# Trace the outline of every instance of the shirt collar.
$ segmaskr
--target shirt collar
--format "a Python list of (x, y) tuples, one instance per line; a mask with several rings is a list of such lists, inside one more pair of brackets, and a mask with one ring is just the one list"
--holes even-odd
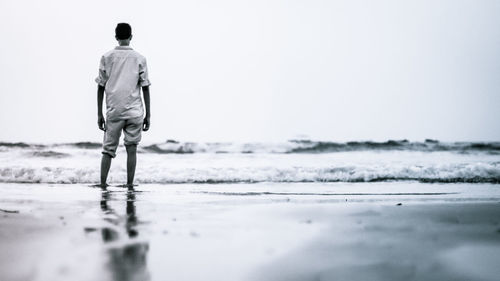
[(131, 50), (133, 49), (129, 46), (116, 46), (115, 49), (118, 50)]

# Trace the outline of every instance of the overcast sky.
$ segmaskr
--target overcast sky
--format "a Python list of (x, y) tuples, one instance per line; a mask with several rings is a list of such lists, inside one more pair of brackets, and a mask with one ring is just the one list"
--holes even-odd
[(95, 80), (101, 55), (115, 46), (114, 29), (118, 22), (129, 22), (133, 29), (132, 47), (147, 57), (151, 80), (152, 128), (143, 138), (147, 143), (175, 139), (189, 141), (279, 141), (305, 135), (313, 139), (334, 141), (403, 139), (418, 140), (433, 138), (447, 141), (478, 140), (500, 140), (500, 1), (459, 0), (405, 1), (339, 1), (327, 0), (277, 1), (273, 0), (223, 1), (188, 0), (176, 1), (47, 1), (1, 0), (0, 5), (0, 141), (52, 142), (101, 141), (102, 133), (97, 127), (96, 88)]

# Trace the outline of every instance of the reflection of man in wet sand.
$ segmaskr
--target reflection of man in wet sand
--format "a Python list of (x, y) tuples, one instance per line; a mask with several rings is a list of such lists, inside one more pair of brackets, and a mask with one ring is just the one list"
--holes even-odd
[(126, 215), (126, 220), (124, 221), (116, 214), (113, 209), (109, 207), (108, 202), (111, 198), (111, 192), (103, 190), (100, 205), (102, 211), (107, 215), (116, 215), (115, 218), (104, 219), (118, 227), (124, 227), (126, 232), (127, 238), (120, 238), (120, 233), (116, 230), (111, 228), (105, 227), (101, 229), (102, 238), (105, 243), (112, 242), (117, 243), (117, 246), (112, 246), (109, 250), (109, 268), (114, 280), (137, 281), (151, 280), (147, 268), (147, 255), (149, 248), (148, 243), (135, 241), (132, 239), (140, 235), (136, 228), (139, 222), (136, 215), (135, 200), (135, 192), (127, 192)]
[[(131, 26), (126, 23), (119, 23), (116, 28), (115, 37), (119, 45), (102, 56), (99, 68), (99, 75), (96, 79), (98, 86), (98, 125), (101, 130), (105, 131), (102, 152), (100, 185), (105, 187), (112, 159), (115, 155), (122, 130), (124, 134), (124, 142), (127, 152), (127, 187), (133, 187), (136, 164), (136, 153), (137, 145), (141, 139), (141, 130), (148, 131), (150, 124), (150, 101), (148, 71), (145, 57), (134, 50), (129, 46), (132, 36)], [(104, 93), (106, 94), (106, 120), (103, 115), (102, 108)], [(145, 117), (141, 97), (141, 87), (143, 93), (146, 110)]]

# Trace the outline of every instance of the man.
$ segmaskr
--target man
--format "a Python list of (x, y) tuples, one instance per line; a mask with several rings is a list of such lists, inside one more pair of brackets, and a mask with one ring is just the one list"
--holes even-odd
[[(136, 164), (136, 154), (137, 146), (141, 139), (141, 130), (147, 131), (150, 126), (150, 99), (148, 71), (145, 57), (135, 51), (129, 46), (132, 38), (132, 30), (130, 25), (126, 23), (119, 23), (115, 30), (115, 37), (119, 45), (102, 56), (99, 69), (99, 75), (96, 79), (98, 86), (97, 94), (98, 98), (98, 127), (104, 132), (100, 183), (101, 187), (107, 187), (107, 178), (111, 163), (111, 159), (114, 158), (122, 130), (124, 134), (124, 143), (127, 153), (127, 187), (132, 188), (134, 179)], [(104, 118), (102, 108), (104, 93), (106, 94), (106, 119)], [(142, 88), (146, 110), (145, 115), (140, 94)]]

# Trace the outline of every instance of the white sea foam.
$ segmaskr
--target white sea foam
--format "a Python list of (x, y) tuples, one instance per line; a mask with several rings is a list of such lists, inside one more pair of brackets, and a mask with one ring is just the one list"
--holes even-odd
[[(376, 149), (329, 153), (278, 153), (278, 147), (271, 151), (268, 145), (260, 144), (261, 150), (256, 145), (252, 146), (253, 153), (142, 153), (138, 154), (138, 164), (136, 176), (137, 183), (205, 183), (260, 182), (358, 182), (391, 181), (454, 182), (479, 182), (500, 183), (500, 155), (494, 153), (450, 151), (427, 152), (412, 150), (382, 150)], [(0, 151), (0, 182), (55, 183), (97, 183), (99, 178), (100, 151), (96, 145), (85, 143), (81, 145), (20, 146), (6, 147)], [(126, 152), (120, 147), (117, 158), (113, 160), (109, 179), (111, 183), (123, 183), (126, 178)], [(242, 151), (241, 146), (235, 145), (234, 151)], [(167, 150), (170, 144), (166, 144), (160, 149)], [(278, 146), (284, 151), (291, 149)], [(196, 144), (199, 150), (202, 145)], [(224, 149), (229, 150), (226, 144)]]
[[(341, 143), (337, 142), (302, 140), (292, 140), (284, 142), (266, 143), (259, 142), (245, 143), (219, 142), (180, 142), (173, 140), (168, 140), (166, 142), (141, 146), (140, 151), (144, 153), (173, 154), (214, 153), (322, 153), (357, 151), (421, 151), (426, 152), (447, 151), (463, 153), (475, 153), (480, 152), (492, 154), (500, 154), (500, 142), (441, 142), (429, 139), (422, 142), (412, 142), (405, 140), (391, 140), (383, 142), (363, 141), (357, 141)], [(61, 144), (44, 144), (10, 143), (0, 142), (0, 151), (6, 151), (10, 149), (48, 149), (53, 148), (100, 149), (101, 143), (81, 142)], [(50, 152), (45, 157), (51, 157)]]

